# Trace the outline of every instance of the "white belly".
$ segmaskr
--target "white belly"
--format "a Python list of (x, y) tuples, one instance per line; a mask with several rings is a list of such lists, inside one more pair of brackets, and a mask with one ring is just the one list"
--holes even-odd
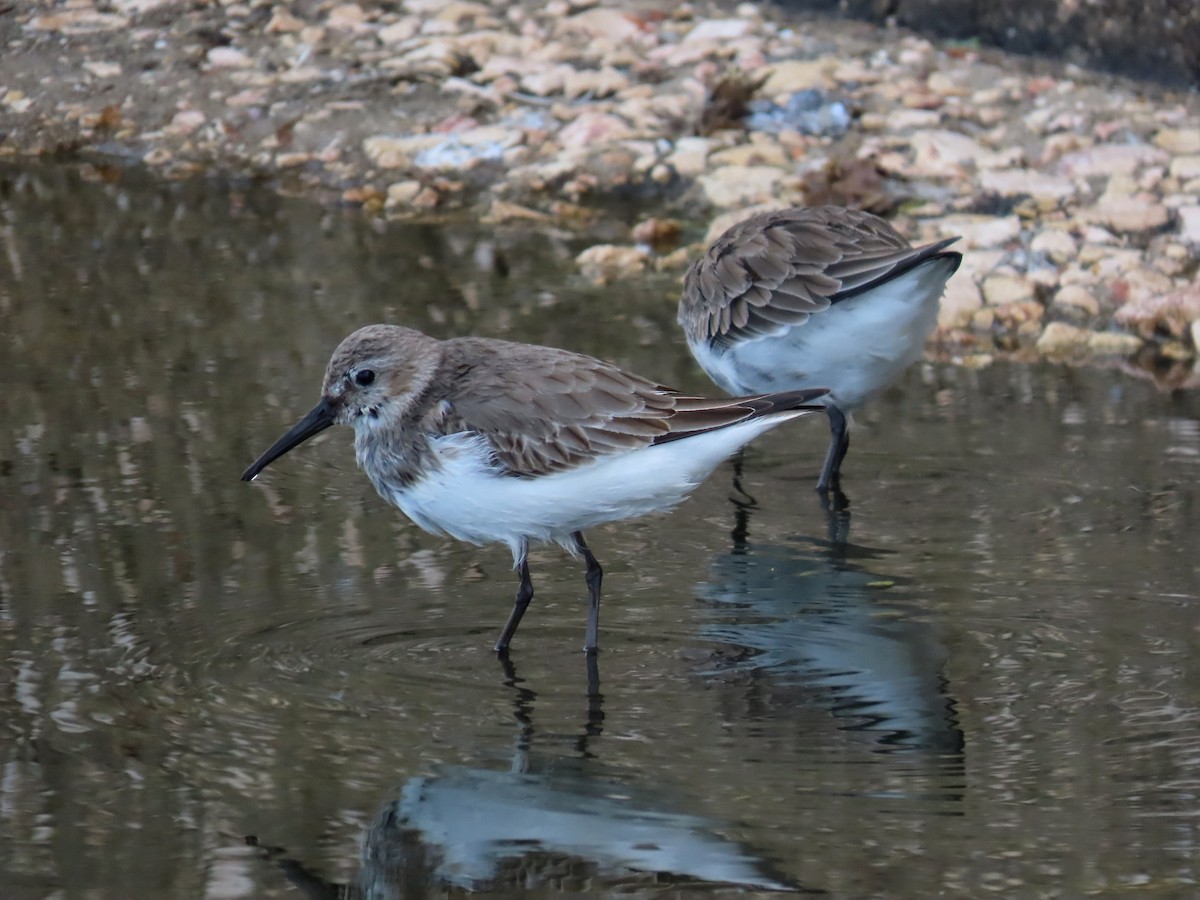
[(720, 353), (704, 345), (690, 345), (699, 364), (720, 387), (734, 395), (827, 386), (831, 393), (817, 401), (832, 404), (844, 410), (852, 409), (896, 380), (908, 366), (921, 357), (925, 341), (936, 324), (939, 299), (949, 274), (945, 260), (933, 260), (871, 291), (837, 303), (803, 323), (786, 329), (777, 334), (741, 342)]
[(684, 499), (718, 464), (762, 432), (805, 413), (796, 411), (759, 418), (691, 437), (603, 458), (567, 471), (536, 477), (514, 477), (502, 474), (491, 463), (484, 438), (468, 433), (450, 435), (430, 442), (438, 463), (408, 487), (379, 491), (423, 529), (473, 543), (503, 542), (509, 545), (516, 557), (524, 541), (555, 541), (571, 549), (571, 532), (670, 508)]

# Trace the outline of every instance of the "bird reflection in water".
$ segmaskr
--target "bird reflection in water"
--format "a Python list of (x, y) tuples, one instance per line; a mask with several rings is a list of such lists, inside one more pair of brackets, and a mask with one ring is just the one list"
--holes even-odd
[(784, 706), (795, 705), (799, 690), (807, 703), (825, 706), (851, 730), (860, 731), (881, 749), (919, 749), (959, 755), (964, 742), (943, 670), (948, 656), (935, 627), (919, 615), (908, 591), (898, 580), (869, 570), (885, 553), (849, 543), (850, 503), (840, 491), (821, 497), (828, 531), (826, 539), (803, 538), (783, 544), (756, 542), (750, 538), (750, 519), (756, 504), (734, 477), (736, 522), (730, 551), (712, 559), (708, 579), (696, 587), (696, 596), (709, 607), (709, 619), (699, 634), (721, 646), (705, 675), (731, 680), (743, 679), (756, 690), (755, 697)]
[(597, 689), (598, 671), (590, 671), (583, 726), (565, 739), (568, 753), (562, 753), (564, 736), (540, 736), (535, 725), (536, 692), (525, 685), (511, 659), (501, 658), (503, 684), (513, 691), (513, 714), (518, 727), (509, 769), (442, 765), (431, 775), (411, 778), (377, 815), (364, 836), (359, 874), (353, 885), (331, 884), (278, 848), (259, 847), (308, 897), (388, 900), (425, 895), (432, 889), (463, 889), (473, 891), (630, 889), (638, 886), (708, 884), (794, 892), (798, 888), (769, 873), (769, 866), (741, 845), (719, 836), (730, 824), (669, 809), (676, 803), (662, 790), (637, 785), (601, 764), (593, 746), (604, 730), (603, 696)]

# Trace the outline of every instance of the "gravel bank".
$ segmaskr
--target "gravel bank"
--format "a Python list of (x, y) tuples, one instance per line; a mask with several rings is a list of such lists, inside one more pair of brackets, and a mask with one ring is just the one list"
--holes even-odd
[(1166, 387), (1199, 385), (1195, 356), (1200, 337), (1200, 97), (851, 22), (782, 15), (770, 6), (552, 0), (548, 3), (421, 0), (387, 3), (141, 0), (0, 3), (0, 156), (82, 154), (98, 165), (135, 160), (171, 178), (213, 174), (251, 175), (390, 217), (470, 215), (492, 222), (520, 220), (586, 228), (614, 199), (641, 212), (625, 243), (591, 248), (579, 262), (586, 276), (607, 281), (635, 276), (649, 266), (681, 269), (697, 249), (670, 245), (759, 206), (828, 203), (861, 206), (892, 217), (916, 241), (959, 233), (966, 256), (943, 305), (937, 341), (943, 351), (979, 365), (998, 354), (1080, 361), (1142, 359)]

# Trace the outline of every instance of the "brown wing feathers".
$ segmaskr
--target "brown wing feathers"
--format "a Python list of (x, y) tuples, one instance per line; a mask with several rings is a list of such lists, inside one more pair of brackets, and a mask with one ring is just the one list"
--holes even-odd
[(800, 324), (838, 301), (860, 293), (941, 253), (955, 238), (914, 249), (890, 224), (870, 214), (834, 207), (789, 209), (756, 215), (736, 225), (719, 238), (686, 274), (679, 319), (692, 340), (708, 340), (718, 344), (775, 333), (781, 328)]
[[(535, 475), (561, 471), (611, 453), (672, 440), (784, 409), (793, 409), (825, 391), (801, 391), (761, 398), (707, 399), (686, 396), (595, 359), (573, 353), (485, 339), (471, 338), (447, 341), (445, 363), (459, 374), (446, 398), (453, 412), (438, 416), (435, 428), (443, 434), (466, 429), (486, 435), (500, 463), (515, 475)], [(498, 380), (488, 359), (504, 356), (504, 381)], [(520, 364), (518, 384), (511, 378), (513, 361)]]

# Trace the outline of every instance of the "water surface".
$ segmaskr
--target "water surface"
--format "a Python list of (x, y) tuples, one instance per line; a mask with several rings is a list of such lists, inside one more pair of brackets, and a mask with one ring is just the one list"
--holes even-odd
[(828, 436), (820, 419), (776, 429), (746, 455), (739, 493), (727, 464), (678, 512), (589, 533), (606, 573), (599, 695), (589, 695), (582, 653), (586, 593), (580, 566), (552, 547), (531, 554), (537, 595), (505, 666), (489, 651), (516, 589), (507, 549), (468, 547), (423, 534), (373, 496), (339, 430), (288, 455), (251, 486), (238, 473), (316, 399), (325, 360), (344, 333), (373, 320), (408, 324), (441, 336), (472, 333), (553, 344), (604, 356), (667, 383), (708, 390), (675, 331), (672, 275), (597, 290), (576, 275), (570, 259), (588, 242), (549, 230), (377, 224), (242, 186), (143, 183), (123, 172), (0, 171), (0, 879), (7, 897), (334, 897), (340, 884), (367, 898), (571, 891), (677, 895), (817, 891), (833, 896), (1124, 895), (1135, 887), (1174, 897), (1194, 890), (1200, 810), (1200, 558), (1197, 550), (1200, 402), (1117, 370), (923, 365), (859, 416), (846, 471), (847, 509), (823, 510), (810, 489)]

